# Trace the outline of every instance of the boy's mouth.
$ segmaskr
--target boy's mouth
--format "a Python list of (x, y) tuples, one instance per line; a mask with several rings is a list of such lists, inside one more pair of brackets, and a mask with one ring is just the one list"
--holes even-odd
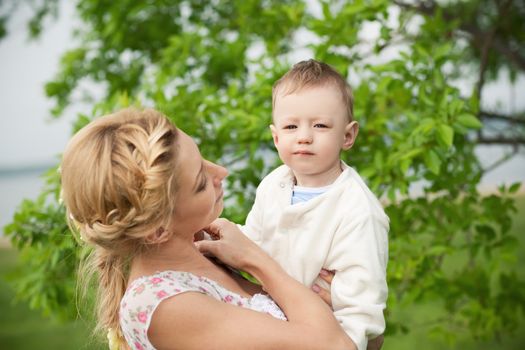
[(297, 155), (313, 155), (315, 154), (309, 151), (304, 150), (300, 150), (295, 152), (292, 154)]

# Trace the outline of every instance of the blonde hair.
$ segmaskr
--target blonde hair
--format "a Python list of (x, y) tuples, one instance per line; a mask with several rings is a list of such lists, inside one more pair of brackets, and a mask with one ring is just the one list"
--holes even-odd
[(337, 87), (341, 94), (342, 100), (346, 107), (349, 122), (353, 121), (353, 94), (351, 88), (343, 76), (333, 68), (327, 64), (313, 59), (298, 62), (289, 71), (276, 81), (272, 89), (272, 107), (275, 108), (276, 99), (279, 94), (285, 96), (305, 88), (322, 86), (328, 84), (333, 84)]
[(95, 247), (93, 251), (82, 263), (79, 269), (79, 283), (87, 281), (96, 272), (99, 276), (97, 305), (98, 319), (96, 330), (116, 330), (122, 344), (123, 339), (119, 323), (119, 306), (126, 289), (131, 257), (146, 248), (146, 237), (156, 231), (170, 226), (175, 206), (175, 195), (178, 189), (176, 176), (177, 156), (177, 128), (161, 113), (151, 109), (126, 109), (97, 119), (82, 129), (71, 139), (64, 152), (61, 167), (62, 195), (70, 224), (79, 230), (82, 240)]

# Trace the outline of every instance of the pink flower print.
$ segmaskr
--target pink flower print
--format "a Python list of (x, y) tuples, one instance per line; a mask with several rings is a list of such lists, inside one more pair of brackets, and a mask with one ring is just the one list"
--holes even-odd
[(151, 277), (150, 283), (152, 283), (154, 285), (161, 283), (163, 280), (162, 278), (158, 277), (153, 277), (152, 279)]
[(203, 288), (204, 287), (199, 287), (199, 290), (205, 293), (208, 293), (207, 289)]
[(167, 293), (163, 290), (159, 291), (156, 294), (157, 299), (161, 299), (167, 296), (169, 294)]
[(145, 289), (145, 285), (143, 284), (141, 284), (135, 288), (134, 291), (137, 294), (141, 294)]
[(243, 305), (242, 301), (238, 301), (237, 304), (239, 306), (243, 306)]
[(224, 297), (224, 301), (228, 303), (231, 303), (233, 299), (232, 295), (227, 295)]
[(135, 341), (134, 345), (136, 350), (144, 350), (144, 348), (139, 342)]
[(146, 323), (147, 319), (147, 312), (143, 311), (139, 312), (138, 311), (136, 318), (137, 316), (138, 321), (142, 323)]

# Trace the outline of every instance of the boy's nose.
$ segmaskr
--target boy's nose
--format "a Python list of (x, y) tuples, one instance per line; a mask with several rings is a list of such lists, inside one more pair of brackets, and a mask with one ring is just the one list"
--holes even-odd
[(308, 144), (312, 142), (312, 135), (310, 131), (308, 130), (300, 130), (298, 134), (298, 143), (303, 144), (301, 143), (306, 143)]

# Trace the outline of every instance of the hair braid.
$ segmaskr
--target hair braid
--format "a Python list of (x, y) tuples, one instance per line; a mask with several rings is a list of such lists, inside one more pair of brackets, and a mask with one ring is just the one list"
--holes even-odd
[[(159, 228), (168, 226), (173, 215), (175, 193), (178, 189), (174, 169), (177, 164), (176, 149), (177, 129), (165, 116), (154, 110), (126, 109), (94, 121), (77, 133), (67, 146), (62, 163), (62, 195), (70, 218), (81, 233), (83, 240), (95, 247), (94, 251), (83, 261), (79, 270), (79, 283), (86, 282), (96, 273), (98, 277), (98, 322), (96, 330), (111, 329), (123, 340), (119, 324), (119, 313), (120, 301), (125, 292), (129, 275), (129, 261), (132, 256), (145, 248), (147, 236)], [(88, 283), (84, 283), (82, 287), (87, 288)]]

